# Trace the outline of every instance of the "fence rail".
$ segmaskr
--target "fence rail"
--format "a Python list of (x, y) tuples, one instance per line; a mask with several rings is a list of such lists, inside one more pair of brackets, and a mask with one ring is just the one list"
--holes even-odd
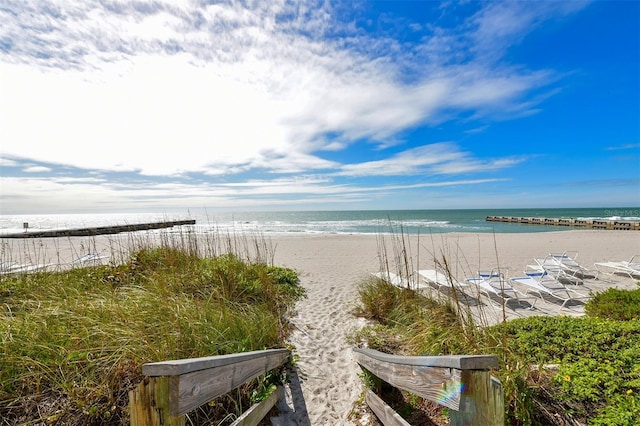
[[(273, 349), (236, 354), (168, 361), (144, 364), (141, 372), (146, 376), (136, 389), (129, 392), (130, 422), (132, 426), (153, 426), (160, 425), (181, 426), (185, 424), (185, 415), (189, 412), (259, 376), (268, 372), (282, 365), (289, 359), (290, 351), (286, 349)], [(234, 425), (256, 425), (278, 400), (278, 389), (270, 397), (252, 407), (235, 421)]]
[[(390, 355), (375, 350), (354, 348), (355, 357), (360, 366), (377, 377), (393, 386), (432, 401), (449, 408), (450, 425), (504, 425), (504, 397), (501, 383), (490, 375), (490, 369), (498, 366), (497, 357), (490, 355), (468, 356), (421, 356), (413, 357)], [(376, 415), (386, 426), (408, 424), (372, 391), (368, 391), (365, 400)]]

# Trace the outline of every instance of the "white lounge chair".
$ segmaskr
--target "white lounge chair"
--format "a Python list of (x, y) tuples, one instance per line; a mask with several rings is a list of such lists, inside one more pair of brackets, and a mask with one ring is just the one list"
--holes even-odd
[(629, 261), (620, 261), (598, 262), (594, 264), (595, 267), (598, 273), (597, 272), (596, 279), (600, 273), (619, 274), (627, 275), (632, 278), (640, 277), (640, 256), (632, 256)]
[(577, 277), (569, 274), (559, 265), (555, 259), (551, 258), (535, 258), (536, 265), (532, 264), (526, 265), (526, 270), (538, 273), (546, 273), (564, 284), (579, 285), (583, 285), (583, 281)]
[(492, 299), (499, 298), (501, 305), (505, 306), (510, 301), (515, 300), (519, 305), (523, 306), (522, 300), (531, 300), (534, 302), (526, 302), (530, 305), (528, 309), (534, 309), (535, 299), (527, 296), (516, 289), (505, 279), (504, 275), (495, 271), (489, 272), (478, 272), (478, 276), (474, 277), (466, 278), (466, 281), (477, 286), (480, 293), (484, 294), (492, 305)]
[(443, 288), (450, 290), (454, 289), (461, 292), (463, 288), (467, 287), (467, 284), (459, 281), (455, 280), (447, 274), (436, 270), (424, 269), (417, 271), (418, 276), (427, 284), (434, 286), (439, 290)]
[(15, 262), (0, 262), (0, 273), (3, 273), (12, 269), (17, 265), (19, 265)]
[(0, 275), (20, 274), (36, 272), (43, 271), (48, 268), (52, 264), (20, 264), (13, 262), (8, 263), (3, 263), (0, 268)]
[[(537, 264), (541, 266), (546, 271), (562, 282), (565, 281), (571, 284), (581, 284), (581, 282), (576, 282), (578, 278), (595, 278), (595, 273), (580, 265), (576, 260), (578, 252), (565, 252), (559, 253), (549, 253), (544, 259), (535, 259)], [(571, 279), (572, 277), (576, 279)]]
[(419, 283), (415, 282), (412, 277), (407, 278), (391, 272), (375, 272), (370, 274), (377, 278), (384, 280), (397, 287), (402, 288), (416, 290), (419, 288)]
[(511, 278), (512, 282), (525, 286), (530, 291), (537, 292), (541, 299), (544, 299), (543, 294), (551, 296), (562, 301), (561, 308), (564, 308), (567, 303), (572, 300), (584, 300), (590, 297), (578, 292), (566, 286), (547, 272), (525, 270), (525, 276)]
[(109, 256), (104, 256), (97, 253), (89, 253), (85, 255), (75, 259), (70, 264), (75, 267), (93, 266), (97, 266), (102, 264), (102, 260), (109, 258)]

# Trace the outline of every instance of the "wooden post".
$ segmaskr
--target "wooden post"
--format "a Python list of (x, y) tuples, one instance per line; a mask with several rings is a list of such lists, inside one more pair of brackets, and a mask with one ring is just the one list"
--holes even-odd
[(135, 390), (129, 392), (130, 426), (185, 426), (185, 415), (177, 417), (171, 416), (169, 406), (169, 389), (170, 377), (166, 376), (159, 377), (149, 377), (144, 379)]
[[(200, 406), (285, 363), (291, 354), (288, 349), (270, 349), (236, 354), (176, 360), (143, 364), (142, 373), (146, 376), (136, 389), (129, 392), (130, 425), (135, 426), (185, 426), (185, 414)], [(266, 413), (278, 401), (279, 392), (274, 392), (269, 398), (250, 408), (246, 416), (238, 418), (238, 425), (255, 425), (261, 420), (256, 418)]]
[[(502, 385), (499, 381), (491, 376), (490, 369), (498, 366), (497, 356), (489, 355), (468, 356), (464, 355), (450, 356), (396, 356), (369, 349), (354, 348), (355, 358), (362, 368), (391, 385), (435, 402), (449, 408), (450, 424), (454, 426), (470, 425), (483, 426), (502, 426), (504, 422), (504, 401)], [(366, 398), (367, 403), (385, 425), (397, 425), (397, 419), (390, 417), (389, 410), (375, 398)]]
[(504, 399), (502, 385), (498, 380), (491, 377), (490, 371), (476, 370), (463, 370), (461, 378), (462, 388), (462, 392), (459, 411), (449, 410), (450, 426), (474, 425), (499, 426), (504, 426)]

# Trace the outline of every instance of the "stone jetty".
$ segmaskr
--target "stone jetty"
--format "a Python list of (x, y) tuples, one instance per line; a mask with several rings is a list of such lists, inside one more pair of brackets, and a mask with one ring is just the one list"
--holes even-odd
[(498, 216), (487, 216), (485, 220), (492, 222), (501, 222), (534, 225), (562, 226), (609, 230), (640, 230), (640, 221), (633, 221), (609, 219), (585, 219), (563, 218), (520, 217)]
[(195, 224), (196, 220), (182, 220), (178, 221), (169, 221), (135, 224), (81, 228), (37, 231), (29, 231), (27, 225), (24, 232), (7, 234), (0, 234), (0, 238), (43, 238), (64, 237), (91, 236), (148, 230), (168, 228), (176, 226), (189, 225)]

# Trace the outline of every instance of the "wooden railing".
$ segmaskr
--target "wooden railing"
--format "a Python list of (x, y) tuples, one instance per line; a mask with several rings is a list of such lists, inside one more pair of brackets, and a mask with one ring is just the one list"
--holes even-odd
[[(419, 356), (413, 357), (389, 355), (375, 350), (354, 348), (355, 358), (362, 368), (382, 380), (397, 388), (404, 390), (449, 408), (450, 425), (504, 425), (504, 401), (502, 384), (490, 375), (490, 369), (498, 366), (497, 356)], [(364, 397), (368, 405), (384, 425), (410, 425), (373, 392), (369, 389)]]
[[(284, 364), (290, 356), (290, 351), (286, 349), (274, 349), (236, 354), (177, 360), (144, 364), (141, 372), (146, 376), (136, 389), (129, 393), (130, 422), (131, 426), (181, 426), (185, 424), (185, 415), (189, 412), (257, 377), (270, 371)], [(276, 403), (280, 393), (278, 389), (266, 399), (254, 405), (236, 419), (233, 425), (256, 425)]]

